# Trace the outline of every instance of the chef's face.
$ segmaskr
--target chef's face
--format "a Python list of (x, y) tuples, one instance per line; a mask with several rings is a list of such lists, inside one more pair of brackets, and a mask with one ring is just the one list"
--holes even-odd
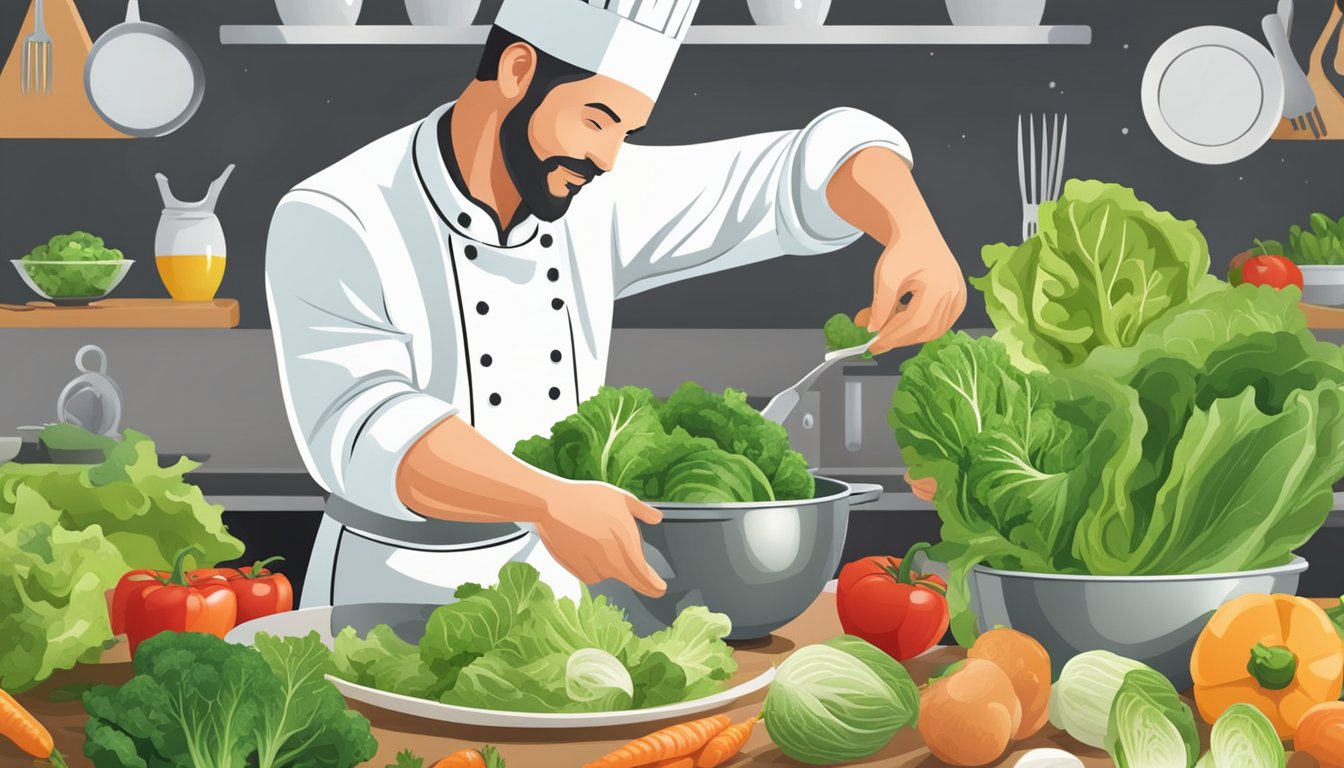
[(653, 107), (653, 100), (629, 86), (598, 74), (558, 84), (531, 82), (526, 92), (501, 123), (501, 151), (507, 170), (524, 204), (537, 218), (553, 222), (566, 212), (574, 196), (595, 177), (613, 168), (624, 139), (643, 128)]

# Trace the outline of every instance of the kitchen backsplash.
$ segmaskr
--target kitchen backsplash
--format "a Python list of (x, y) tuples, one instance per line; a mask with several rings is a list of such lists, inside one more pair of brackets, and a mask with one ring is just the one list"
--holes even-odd
[[(1091, 45), (1009, 46), (777, 46), (689, 45), (682, 51), (641, 143), (683, 143), (799, 127), (828, 108), (844, 105), (865, 109), (897, 125), (912, 145), (917, 178), (950, 244), (971, 275), (979, 272), (981, 245), (1020, 236), (1015, 130), (1019, 113), (1068, 113), (1070, 123), (1064, 173), (1132, 184), (1147, 202), (1200, 222), (1219, 269), (1256, 237), (1277, 237), (1318, 209), (1344, 214), (1344, 184), (1333, 142), (1272, 142), (1244, 161), (1224, 166), (1200, 166), (1175, 157), (1153, 137), (1141, 112), (1140, 84), (1148, 59), (1162, 42), (1180, 30), (1211, 23), (1233, 27), (1261, 40), (1260, 17), (1275, 10), (1273, 0), (1048, 0), (1043, 23), (1090, 25)], [(470, 46), (221, 46), (220, 25), (277, 23), (274, 0), (141, 0), (142, 16), (181, 35), (201, 59), (206, 80), (204, 102), (190, 123), (165, 138), (137, 141), (0, 141), (0, 259), (16, 259), (54, 234), (82, 228), (103, 236), (137, 261), (116, 296), (167, 296), (151, 259), (161, 201), (153, 174), (162, 171), (182, 198), (198, 198), (230, 162), (238, 165), (217, 207), (228, 241), (228, 264), (220, 295), (241, 300), (243, 328), (267, 326), (262, 275), (266, 234), (274, 204), (288, 187), (374, 138), (417, 119), (453, 96), (474, 70), (480, 51)], [(652, 328), (817, 328), (834, 311), (856, 311), (869, 300), (876, 245), (862, 240), (837, 255), (786, 259), (662, 288), (617, 304), (617, 326)], [(834, 0), (827, 23), (947, 24), (945, 0)], [(1304, 59), (1330, 6), (1329, 0), (1301, 0), (1293, 30), (1294, 46)], [(127, 3), (75, 0), (94, 38), (124, 18)], [(744, 0), (701, 2), (699, 23), (751, 23)], [(369, 0), (360, 17), (363, 24), (406, 23), (403, 2)], [(0, 278), (0, 303), (32, 299), (7, 264)], [(0, 1), (0, 31), (17, 29), (28, 2)], [(974, 328), (987, 322), (975, 293), (961, 325)], [(492, 19), (499, 0), (486, 0), (476, 18)]]
[[(0, 330), (0, 349), (13, 364), (0, 368), (0, 436), (14, 434), (17, 427), (55, 421), (60, 390), (79, 374), (74, 361), (80, 346), (97, 343), (109, 357), (108, 372), (123, 392), (123, 425), (151, 435), (165, 452), (210, 453), (209, 470), (269, 469), (278, 471), (302, 469), (283, 405), (271, 332), (264, 329), (214, 330), (52, 330)], [(824, 342), (818, 330), (724, 330), (712, 332), (665, 329), (618, 329), (613, 336), (608, 384), (647, 386), (663, 397), (689, 379), (717, 391), (729, 386), (744, 390), (754, 398), (766, 398), (796, 382), (823, 358)], [(885, 416), (876, 400), (867, 400), (869, 450), (881, 454), (884, 437), (889, 456), (895, 452), (889, 428), (882, 434)], [(896, 379), (873, 379), (887, 383), (889, 395)]]

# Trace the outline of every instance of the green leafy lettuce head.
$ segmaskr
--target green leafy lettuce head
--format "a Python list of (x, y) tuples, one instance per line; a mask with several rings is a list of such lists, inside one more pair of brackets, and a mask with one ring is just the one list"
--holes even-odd
[(1217, 281), (1209, 275), (1209, 246), (1193, 222), (1180, 220), (1137, 199), (1131, 188), (1095, 181), (1069, 180), (1059, 200), (1040, 205), (1038, 233), (1020, 246), (1001, 244), (986, 246), (981, 252), (989, 273), (970, 282), (984, 293), (987, 311), (1014, 363), (1025, 370), (1058, 369), (1078, 365), (1098, 346), (1126, 347), (1134, 344), (1147, 326), (1166, 313), (1213, 289)]

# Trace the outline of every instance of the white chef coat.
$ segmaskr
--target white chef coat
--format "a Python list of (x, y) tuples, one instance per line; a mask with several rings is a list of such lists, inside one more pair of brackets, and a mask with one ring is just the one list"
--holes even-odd
[(327, 491), (365, 516), (324, 521), (302, 603), (308, 605), (360, 602), (447, 602), (458, 582), (490, 581), (503, 561), (526, 558), (561, 594), (574, 594), (578, 582), (558, 567), (528, 528), (428, 521), (402, 504), (395, 490), (396, 469), (408, 448), (434, 424), (456, 414), (505, 451), (570, 414), (604, 382), (615, 300), (665, 284), (789, 254), (818, 254), (837, 250), (862, 236), (827, 205), (825, 186), (839, 165), (863, 147), (885, 146), (910, 161), (910, 150), (898, 130), (857, 108), (833, 109), (802, 128), (692, 145), (623, 147), (613, 170), (584, 185), (561, 220), (549, 223), (529, 216), (501, 236), (490, 215), (453, 182), (441, 153), (437, 127), (452, 105), (447, 103), (424, 119), (369, 144), (293, 188), (278, 204), (269, 233), (266, 260), (267, 295), (288, 417), (306, 468)]

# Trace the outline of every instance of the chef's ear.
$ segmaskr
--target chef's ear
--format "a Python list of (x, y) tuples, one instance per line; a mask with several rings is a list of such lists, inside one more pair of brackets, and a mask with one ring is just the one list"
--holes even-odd
[(502, 96), (511, 101), (521, 99), (526, 93), (531, 82), (537, 71), (538, 54), (532, 46), (524, 42), (517, 42), (506, 47), (501, 56), (497, 81)]

